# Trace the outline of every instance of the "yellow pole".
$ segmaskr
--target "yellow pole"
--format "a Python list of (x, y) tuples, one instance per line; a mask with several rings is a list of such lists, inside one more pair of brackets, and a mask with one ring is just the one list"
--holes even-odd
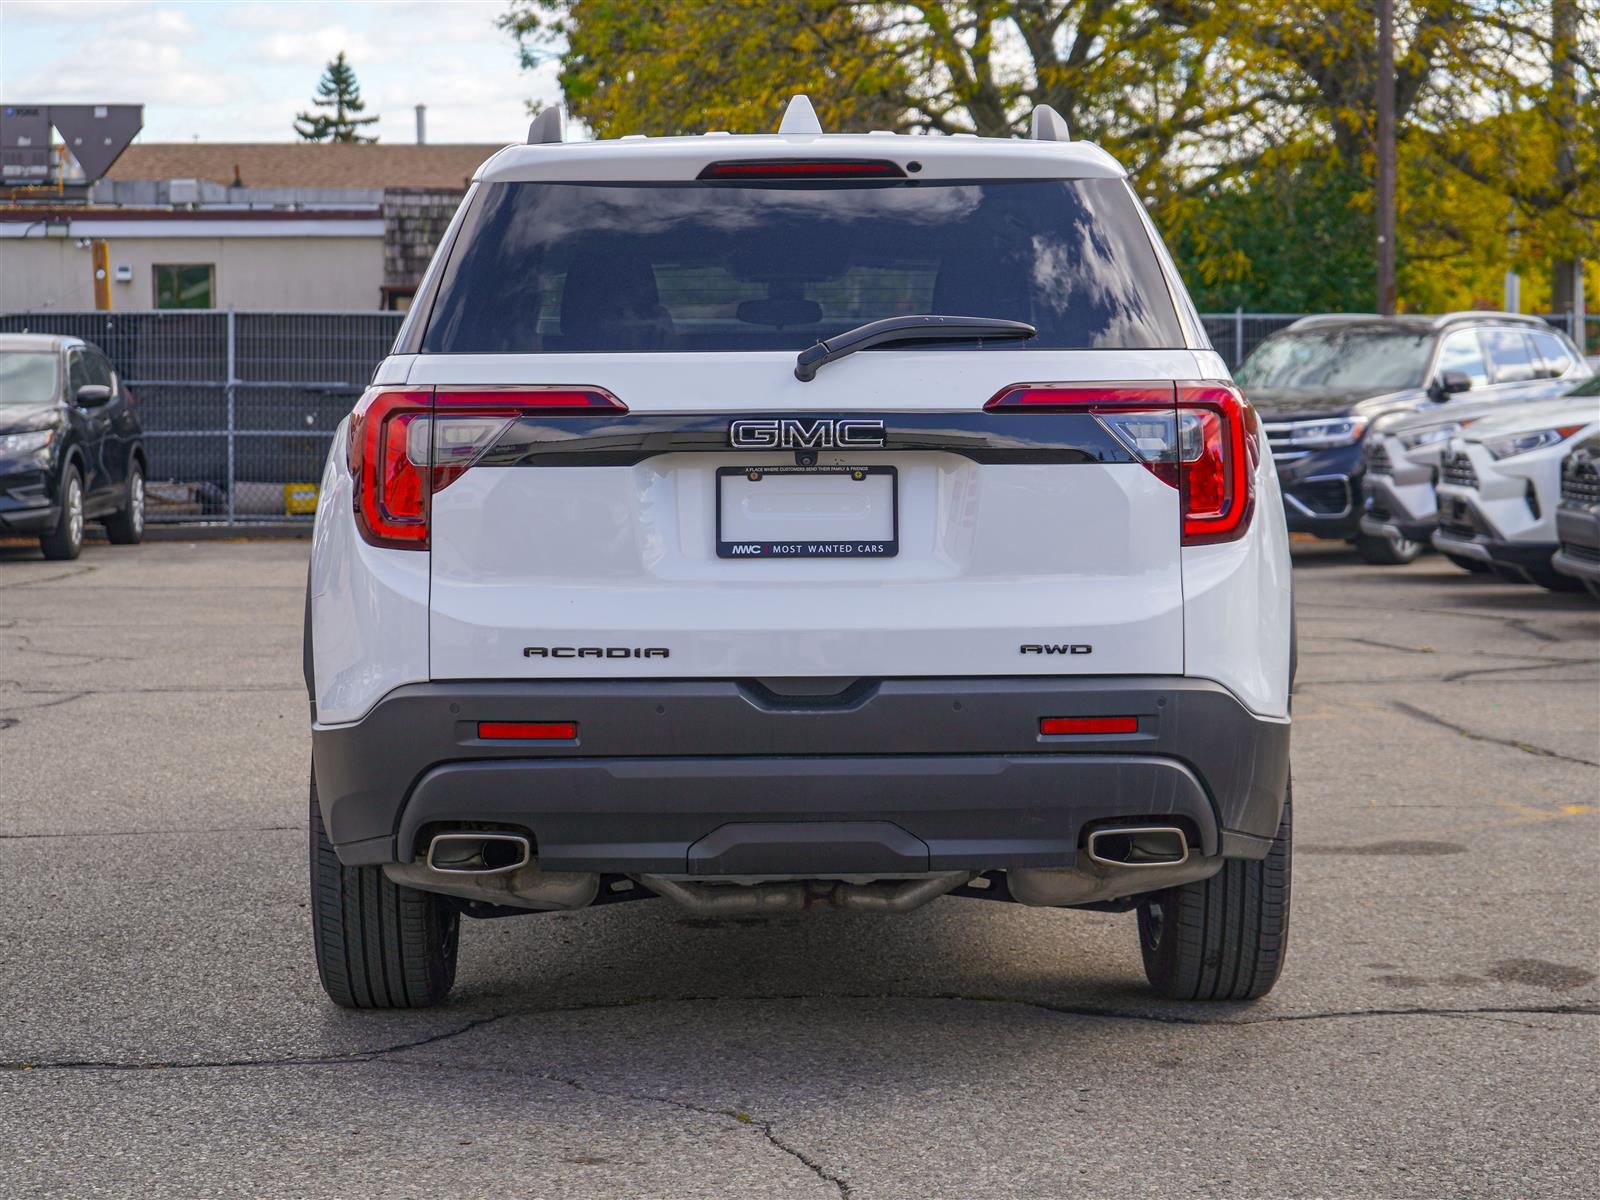
[(103, 239), (95, 239), (92, 244), (93, 284), (94, 288), (95, 307), (97, 311), (112, 311), (112, 298), (108, 242)]

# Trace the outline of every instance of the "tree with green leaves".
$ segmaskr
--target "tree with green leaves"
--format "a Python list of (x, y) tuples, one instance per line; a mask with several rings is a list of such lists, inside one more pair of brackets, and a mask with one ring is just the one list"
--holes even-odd
[(298, 113), (293, 127), (301, 139), (312, 142), (375, 143), (378, 139), (374, 136), (362, 136), (361, 130), (379, 119), (377, 115), (360, 116), (365, 107), (354, 71), (342, 50), (329, 64), (319, 83), (313, 102), (315, 108), (326, 110)]
[[(516, 38), (527, 67), (556, 60), (569, 109), (601, 136), (771, 130), (791, 93), (808, 92), (826, 128), (1023, 136), (1034, 105), (1049, 104), (1065, 117), (1074, 136), (1097, 142), (1118, 158), (1165, 231), (1195, 292), (1208, 307), (1363, 308), (1372, 307), (1377, 41), (1376, 0), (995, 0), (509, 0), (500, 25)], [(1399, 282), (1403, 303), (1412, 308), (1458, 307), (1496, 297), (1500, 272), (1515, 261), (1541, 304), (1550, 261), (1594, 252), (1600, 148), (1597, 19), (1587, 0), (1396, 0), (1396, 105), (1399, 159)]]

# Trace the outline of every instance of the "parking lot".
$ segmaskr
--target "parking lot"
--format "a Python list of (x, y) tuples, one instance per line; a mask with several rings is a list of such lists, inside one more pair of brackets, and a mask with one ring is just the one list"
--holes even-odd
[(1342, 546), (1296, 544), (1301, 666), (1295, 705), (1296, 882), (1289, 962), (1277, 991), (1253, 1007), (1159, 1002), (1145, 989), (1132, 917), (944, 899), (902, 918), (833, 914), (716, 920), (686, 916), (663, 901), (465, 925), (458, 989), (446, 1008), (415, 1013), (344, 1013), (322, 995), (311, 960), (305, 863), (308, 738), (299, 652), (307, 542), (286, 540), (91, 546), (78, 563), (44, 563), (31, 545), (0, 546), (0, 1092), (0, 1195), (31, 1196), (1042, 1196), (1570, 1196), (1591, 1192), (1599, 1165), (1594, 1054), (1600, 1009), (1600, 613), (1591, 601), (1469, 576), (1431, 555), (1406, 568), (1368, 569)]

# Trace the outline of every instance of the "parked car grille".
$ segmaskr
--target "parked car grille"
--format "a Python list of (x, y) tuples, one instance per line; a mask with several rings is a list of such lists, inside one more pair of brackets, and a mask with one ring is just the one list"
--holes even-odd
[(1368, 442), (1365, 448), (1365, 463), (1366, 469), (1370, 474), (1387, 475), (1393, 474), (1393, 465), (1385, 445), (1382, 441), (1373, 440)]
[(1563, 501), (1576, 506), (1589, 507), (1600, 505), (1600, 476), (1591, 464), (1586, 463), (1581, 465), (1569, 465), (1563, 474), (1561, 489), (1561, 497)]
[(1348, 512), (1351, 506), (1351, 495), (1349, 481), (1342, 476), (1308, 481), (1292, 487), (1291, 493), (1309, 511), (1318, 516), (1338, 516)]
[(1474, 468), (1465, 454), (1447, 454), (1441, 461), (1440, 476), (1441, 482), (1476, 489), (1479, 482)]
[(1465, 505), (1455, 501), (1446, 501), (1441, 503), (1438, 520), (1440, 530), (1449, 535), (1468, 540), (1474, 539), (1479, 531), (1469, 511)]
[(1292, 426), (1288, 423), (1276, 423), (1266, 422), (1262, 426), (1272, 450), (1275, 462), (1280, 463), (1294, 461), (1305, 457), (1311, 452), (1304, 448), (1295, 447), (1291, 434)]

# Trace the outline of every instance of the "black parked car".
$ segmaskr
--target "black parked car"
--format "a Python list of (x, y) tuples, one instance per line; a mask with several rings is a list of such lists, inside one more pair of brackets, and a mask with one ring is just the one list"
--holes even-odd
[(46, 558), (73, 559), (81, 552), (85, 520), (101, 519), (110, 542), (136, 544), (143, 534), (146, 462), (140, 425), (132, 410), (132, 400), (102, 351), (81, 339), (50, 335), (0, 334), (0, 536), (38, 535)]
[(1493, 312), (1459, 312), (1436, 317), (1383, 317), (1355, 314), (1306, 317), (1264, 341), (1235, 373), (1235, 380), (1257, 409), (1273, 450), (1290, 531), (1354, 542), (1367, 561), (1388, 564), (1410, 561), (1423, 547), (1399, 535), (1380, 537), (1361, 533), (1362, 439), (1374, 419), (1387, 413), (1421, 411), (1445, 405), (1453, 395), (1471, 390), (1474, 400), (1501, 399), (1509, 403), (1554, 397), (1590, 373), (1580, 353), (1564, 335), (1536, 317)]

